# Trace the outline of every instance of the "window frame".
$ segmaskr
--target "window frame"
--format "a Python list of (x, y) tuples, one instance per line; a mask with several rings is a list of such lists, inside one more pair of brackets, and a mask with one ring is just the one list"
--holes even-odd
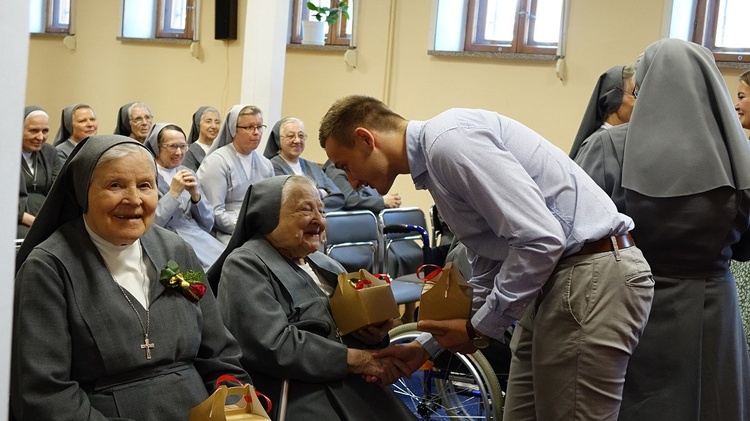
[[(561, 41), (555, 44), (545, 43), (534, 43), (533, 38), (535, 22), (534, 18), (538, 5), (538, 0), (518, 0), (515, 15), (514, 36), (510, 44), (499, 43), (485, 39), (482, 34), (484, 33), (486, 22), (487, 4), (488, 0), (468, 0), (467, 7), (464, 43), (464, 51), (470, 51), (502, 53), (556, 55)], [(564, 10), (560, 17), (562, 27), (564, 16)]]
[(61, 0), (46, 0), (45, 14), (46, 12), (45, 20), (45, 33), (64, 34), (71, 34), (71, 26), (74, 4), (74, 0), (69, 0), (69, 16), (67, 25), (60, 24), (57, 20), (58, 12)]
[[(293, 0), (292, 9), (291, 34), (290, 39), (290, 44), (302, 44), (302, 22), (309, 19), (309, 10), (306, 6), (307, 0)], [(348, 20), (342, 13), (335, 24), (329, 26), (325, 39), (325, 45), (342, 46), (351, 46), (351, 36), (346, 34), (346, 29)], [(339, 0), (331, 0), (331, 7), (334, 8), (338, 6)], [(354, 9), (353, 0), (349, 0), (350, 10)]]
[(693, 4), (692, 13), (692, 24), (690, 27), (689, 41), (702, 45), (707, 48), (713, 53), (714, 57), (717, 62), (724, 62), (747, 63), (750, 59), (750, 46), (741, 49), (721, 47), (716, 46), (716, 39), (720, 6), (720, 0), (695, 0)]
[(158, 0), (156, 17), (155, 38), (188, 39), (192, 40), (194, 36), (196, 0), (186, 0), (185, 26), (185, 30), (177, 30), (169, 27), (168, 19), (171, 13), (167, 13), (168, 9), (172, 8), (174, 0)]

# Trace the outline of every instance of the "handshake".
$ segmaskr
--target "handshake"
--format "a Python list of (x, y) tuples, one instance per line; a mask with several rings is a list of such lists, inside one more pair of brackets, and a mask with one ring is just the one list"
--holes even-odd
[[(348, 372), (361, 375), (366, 381), (376, 383), (383, 386), (393, 383), (400, 377), (409, 377), (427, 361), (430, 356), (426, 349), (416, 340), (407, 344), (399, 345), (393, 345), (377, 351), (370, 351), (350, 348), (347, 352), (347, 358)], [(417, 326), (420, 331), (431, 333), (434, 338), (445, 348), (455, 352), (467, 354), (474, 353), (476, 349), (472, 344), (466, 329), (467, 319), (455, 319), (442, 321), (421, 320)], [(363, 342), (372, 344), (377, 342), (376, 338), (382, 339), (393, 324), (391, 319), (381, 325), (364, 328), (352, 333), (354, 337)]]

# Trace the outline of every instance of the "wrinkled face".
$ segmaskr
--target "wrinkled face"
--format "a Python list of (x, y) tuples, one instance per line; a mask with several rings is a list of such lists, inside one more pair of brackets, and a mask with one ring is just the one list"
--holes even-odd
[(750, 86), (743, 82), (740, 82), (737, 95), (738, 99), (737, 103), (735, 105), (735, 110), (737, 111), (742, 127), (746, 129), (750, 130)]
[(200, 125), (199, 129), (200, 133), (200, 138), (208, 143), (212, 143), (218, 135), (221, 123), (220, 115), (216, 112), (211, 111), (207, 111), (203, 113), (200, 121)]
[(261, 114), (255, 114), (251, 115), (248, 114), (239, 116), (237, 124), (235, 137), (233, 139), (233, 145), (238, 152), (244, 155), (248, 155), (259, 146), (263, 130), (260, 126), (263, 126), (263, 119)]
[(134, 107), (131, 111), (130, 117), (131, 137), (142, 143), (147, 137), (152, 126), (153, 117), (150, 113), (149, 110), (144, 107)]
[(344, 171), (353, 188), (358, 189), (365, 185), (374, 188), (382, 195), (387, 194), (394, 182), (397, 174), (390, 174), (389, 169), (389, 163), (380, 150), (374, 146), (375, 135), (365, 129), (357, 128), (358, 133), (353, 147), (348, 147), (341, 145), (332, 138), (327, 139), (325, 149), (327, 155), (336, 167)]
[(170, 130), (163, 130), (161, 134), (162, 138), (159, 145), (159, 154), (156, 159), (159, 165), (164, 168), (169, 169), (175, 168), (182, 164), (185, 156), (185, 152), (188, 147), (185, 136), (180, 132), (176, 130)]
[(282, 157), (289, 161), (295, 162), (305, 149), (305, 142), (307, 137), (304, 131), (304, 126), (296, 122), (286, 124), (280, 128), (280, 153)]
[(323, 210), (323, 204), (315, 187), (306, 184), (293, 185), (286, 200), (281, 206), (278, 226), (266, 236), (270, 244), (285, 257), (291, 260), (300, 259), (318, 250), (322, 234), (327, 226)]
[(634, 93), (635, 87), (635, 83), (633, 78), (629, 78), (624, 82), (623, 91), (623, 97), (622, 102), (620, 106), (616, 112), (619, 119), (623, 122), (629, 122), (632, 114), (633, 108), (635, 104), (636, 100)]
[(88, 210), (83, 216), (93, 232), (115, 245), (130, 245), (142, 236), (151, 226), (158, 201), (153, 161), (143, 153), (132, 153), (97, 166), (93, 174), (88, 193)]
[(40, 150), (47, 139), (49, 134), (49, 117), (45, 114), (38, 113), (29, 116), (25, 119), (23, 128), (22, 147), (23, 152), (36, 152)]
[(73, 112), (72, 125), (72, 131), (71, 138), (76, 142), (93, 135), (96, 135), (98, 130), (98, 125), (96, 116), (91, 108), (80, 108)]

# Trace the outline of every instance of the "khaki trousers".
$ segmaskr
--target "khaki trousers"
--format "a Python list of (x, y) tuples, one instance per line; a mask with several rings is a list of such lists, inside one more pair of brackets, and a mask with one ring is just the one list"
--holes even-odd
[(553, 420), (600, 421), (617, 419), (628, 361), (639, 340), (647, 321), (653, 297), (654, 283), (649, 266), (639, 249), (631, 247), (626, 249), (580, 256), (572, 256), (561, 260), (535, 301), (531, 304), (517, 324), (511, 343), (512, 358), (504, 416), (504, 421)]

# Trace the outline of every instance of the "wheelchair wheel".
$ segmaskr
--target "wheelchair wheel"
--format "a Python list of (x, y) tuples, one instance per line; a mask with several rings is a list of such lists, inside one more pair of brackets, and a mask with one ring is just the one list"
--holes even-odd
[[(470, 355), (457, 354), (446, 351), (415, 372), (410, 379), (403, 377), (393, 384), (392, 389), (421, 420), (492, 420), (501, 421), (504, 398), (499, 381), (487, 359), (478, 351)], [(417, 330), (416, 322), (395, 327), (390, 332), (391, 344), (401, 344), (413, 341), (421, 332)]]

